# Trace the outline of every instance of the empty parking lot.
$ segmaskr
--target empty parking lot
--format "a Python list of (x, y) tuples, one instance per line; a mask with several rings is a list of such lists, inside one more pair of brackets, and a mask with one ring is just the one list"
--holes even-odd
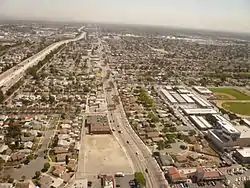
[(84, 170), (86, 175), (96, 175), (101, 173), (112, 174), (118, 172), (129, 173), (133, 173), (132, 169), (128, 160), (128, 159), (120, 146), (116, 140), (112, 135), (86, 135), (85, 142), (85, 161)]

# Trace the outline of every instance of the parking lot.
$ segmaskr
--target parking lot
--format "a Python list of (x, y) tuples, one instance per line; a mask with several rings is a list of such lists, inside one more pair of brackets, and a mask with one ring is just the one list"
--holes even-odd
[(133, 173), (132, 169), (125, 154), (122, 150), (120, 146), (112, 135), (86, 135), (85, 142), (85, 174), (88, 175), (92, 175), (94, 176), (100, 174), (114, 174), (117, 172), (122, 172), (126, 174), (130, 174)]
[[(223, 173), (225, 174), (228, 181), (228, 184), (236, 188), (243, 188), (244, 186), (244, 181), (249, 180), (250, 180), (250, 170), (249, 170), (245, 168), (244, 169), (241, 167), (235, 167), (231, 168), (227, 168), (223, 169)], [(241, 173), (237, 172), (239, 171), (243, 171)]]

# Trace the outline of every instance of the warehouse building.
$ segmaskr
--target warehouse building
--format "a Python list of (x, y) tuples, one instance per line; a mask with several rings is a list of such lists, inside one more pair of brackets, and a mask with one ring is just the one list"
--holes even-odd
[(87, 117), (86, 120), (86, 125), (87, 125), (89, 129), (89, 133), (92, 134), (112, 134), (106, 114), (104, 115), (92, 115)]

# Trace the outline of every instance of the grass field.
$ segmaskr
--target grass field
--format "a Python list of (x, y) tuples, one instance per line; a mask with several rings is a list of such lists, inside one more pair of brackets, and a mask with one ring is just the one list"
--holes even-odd
[(226, 102), (222, 104), (223, 108), (224, 108), (231, 111), (231, 112), (242, 115), (250, 116), (250, 101), (249, 103), (243, 102)]
[(210, 90), (219, 98), (217, 99), (226, 100), (250, 100), (250, 96), (247, 95), (233, 88), (210, 88)]

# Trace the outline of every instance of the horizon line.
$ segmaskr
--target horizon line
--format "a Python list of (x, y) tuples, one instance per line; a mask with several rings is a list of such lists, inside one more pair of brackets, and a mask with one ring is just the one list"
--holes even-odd
[(45, 18), (33, 18), (35, 19), (29, 18), (16, 18), (8, 16), (2, 15), (6, 17), (4, 18), (0, 18), (0, 21), (31, 21), (56, 22), (68, 22), (79, 23), (87, 24), (85, 23), (98, 24), (105, 24), (124, 25), (145, 26), (156, 27), (157, 27), (173, 29), (183, 29), (190, 30), (203, 31), (218, 32), (222, 32), (234, 34), (245, 34), (250, 36), (250, 32), (248, 31), (241, 31), (223, 30), (214, 29), (202, 28), (196, 28), (186, 27), (171, 25), (164, 25), (156, 24), (158, 25), (146, 23), (126, 23), (122, 22), (102, 21), (88, 20), (82, 21), (84, 20), (78, 20), (65, 18), (59, 19), (61, 18), (55, 18), (51, 19)]

